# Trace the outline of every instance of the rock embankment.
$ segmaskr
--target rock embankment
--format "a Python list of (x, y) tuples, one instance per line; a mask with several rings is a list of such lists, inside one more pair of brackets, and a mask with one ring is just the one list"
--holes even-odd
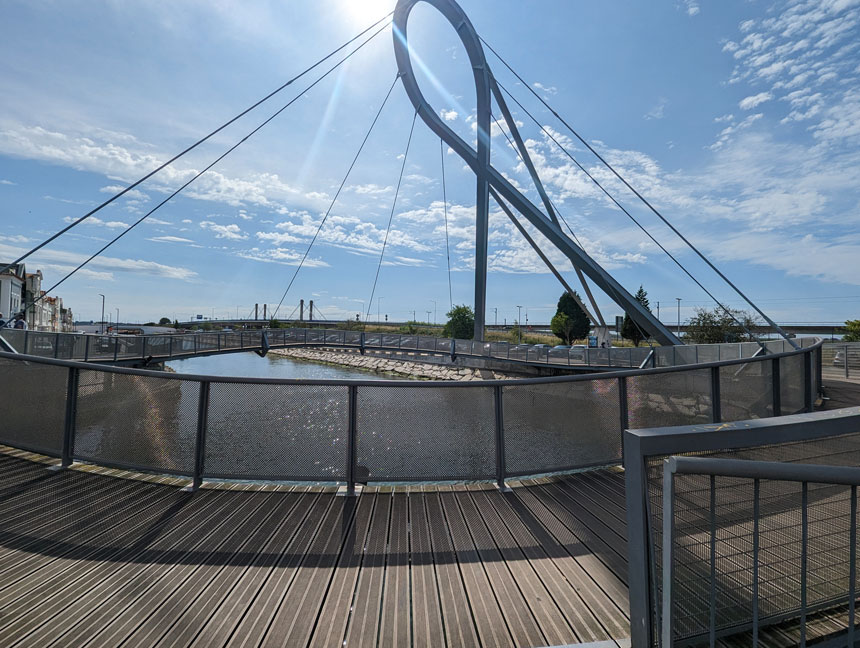
[(368, 371), (422, 379), (456, 381), (471, 381), (515, 378), (512, 376), (485, 369), (440, 365), (394, 359), (377, 355), (362, 355), (356, 352), (321, 349), (273, 349), (268, 352), (292, 358), (355, 368)]

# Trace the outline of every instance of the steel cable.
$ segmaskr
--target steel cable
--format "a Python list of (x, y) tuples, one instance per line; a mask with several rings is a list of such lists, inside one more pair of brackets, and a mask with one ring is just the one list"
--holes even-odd
[(34, 300), (28, 307), (36, 303), (46, 296), (82, 268), (119, 240), (156, 211), (223, 159), (299, 99), (309, 90), (313, 88), (385, 29), (386, 24), (334, 65), (296, 96), (260, 124), (212, 162), (182, 185), (153, 208), (111, 240)]
[(3, 274), (13, 266), (21, 262), (46, 245), (113, 202), (177, 160), (227, 127), (277, 94), (316, 67), (356, 40), (392, 15), (392, 11), (346, 42), (264, 97), (229, 120), (170, 159), (113, 196), (33, 248), (13, 262), (0, 269), (0, 274)]
[(393, 200), (392, 206), (378, 264), (370, 298), (368, 305), (368, 310), (365, 316), (365, 323), (368, 319), (375, 293), (386, 246), (391, 227), (404, 172), (410, 146), (418, 113), (416, 108), (413, 118), (402, 163), (399, 177)]
[(398, 73), (388, 90), (386, 95), (371, 124), (338, 189), (315, 233), (291, 279), (274, 312), (273, 317), (277, 314), (282, 304), (295, 280), (317, 238), (345, 184), (374, 128), (395, 86), (400, 75)]

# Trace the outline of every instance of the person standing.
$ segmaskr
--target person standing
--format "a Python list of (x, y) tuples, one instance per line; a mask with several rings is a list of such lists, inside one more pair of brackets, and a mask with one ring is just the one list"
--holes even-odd
[(28, 326), (23, 312), (19, 312), (16, 316), (12, 326), (15, 329), (27, 330)]

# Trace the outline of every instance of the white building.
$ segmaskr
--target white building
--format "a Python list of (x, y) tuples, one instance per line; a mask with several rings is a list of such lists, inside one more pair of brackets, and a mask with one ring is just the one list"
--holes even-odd
[(29, 329), (39, 331), (59, 331), (55, 326), (55, 318), (53, 314), (54, 305), (48, 301), (53, 298), (44, 297), (41, 286), (43, 278), (41, 270), (31, 273), (25, 273), (25, 288), (26, 318)]
[[(15, 314), (21, 311), (24, 304), (24, 297), (26, 278), (26, 270), (24, 264), (16, 264), (4, 273), (0, 275), (0, 312), (3, 316), (3, 319), (7, 321), (13, 318)], [(0, 262), (0, 266), (5, 266), (6, 263)]]

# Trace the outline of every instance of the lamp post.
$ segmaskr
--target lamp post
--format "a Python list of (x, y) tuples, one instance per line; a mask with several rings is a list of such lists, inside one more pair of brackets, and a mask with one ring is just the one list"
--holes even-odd
[[(429, 300), (434, 304), (433, 315), (434, 315), (433, 324), (436, 325), (437, 321), (437, 304), (436, 300)], [(428, 320), (429, 318), (429, 311), (428, 313)]]
[(681, 325), (680, 308), (681, 298), (676, 298), (677, 302), (677, 333), (678, 337), (680, 337), (681, 331)]
[(99, 294), (100, 297), (101, 295), (102, 301), (101, 317), (100, 324), (100, 331), (103, 336), (105, 332), (104, 326), (105, 322), (104, 310), (105, 308), (105, 295)]
[(117, 328), (117, 332), (118, 332), (119, 322), (120, 309), (118, 307), (114, 310), (116, 310), (116, 320), (115, 320)]
[(425, 312), (427, 316), (428, 321), (429, 323), (429, 316), (431, 312), (430, 310), (426, 310)]
[(522, 329), (521, 314), (521, 310), (522, 306), (517, 304), (518, 312), (517, 325), (518, 331), (518, 344), (521, 343), (522, 337)]

